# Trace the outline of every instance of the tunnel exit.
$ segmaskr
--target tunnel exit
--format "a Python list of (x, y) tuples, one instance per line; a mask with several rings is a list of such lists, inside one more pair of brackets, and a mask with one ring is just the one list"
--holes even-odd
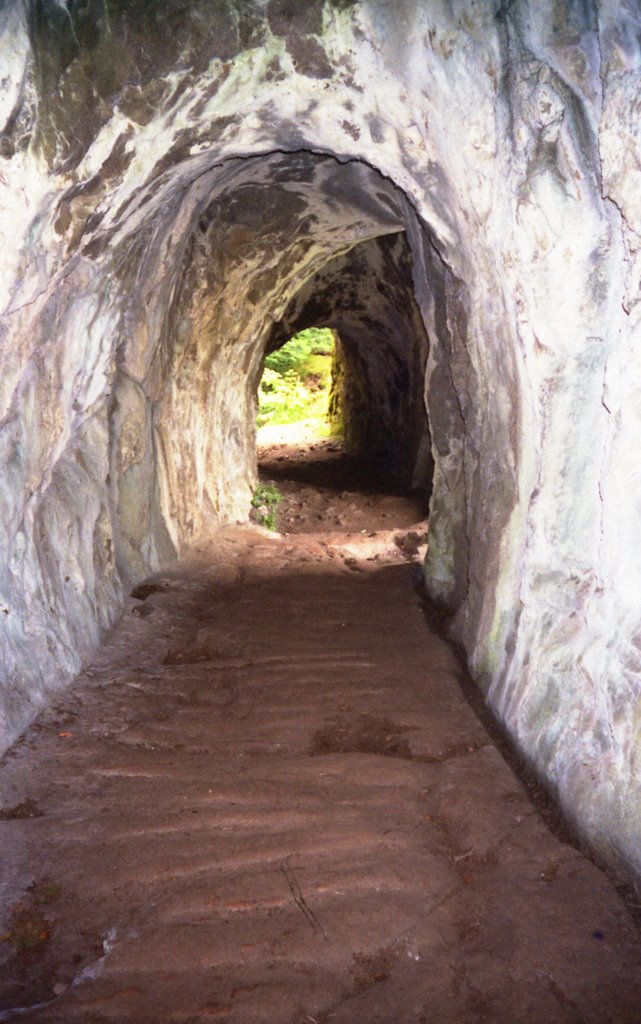
[[(390, 465), (389, 452), (368, 438), (367, 422), (379, 397), (370, 393), (372, 385), (350, 351), (334, 328), (313, 326), (303, 329), (267, 355), (257, 394), (257, 457), (258, 481), (251, 499), (251, 521), (283, 534), (316, 534), (322, 531), (374, 535), (383, 530), (388, 542), (390, 530), (416, 527), (409, 542), (403, 533), (394, 535), (395, 542), (416, 553), (421, 545), (424, 554), (427, 535), (428, 486), (412, 486), (408, 480), (399, 478)], [(407, 372), (403, 376), (406, 388), (411, 377)]]
[(258, 391), (258, 410), (257, 414), (258, 442), (264, 442), (271, 436), (320, 438), (331, 435), (341, 438), (340, 405), (333, 388), (339, 379), (337, 360), (337, 336), (331, 329), (313, 327), (299, 332), (281, 347), (267, 355)]

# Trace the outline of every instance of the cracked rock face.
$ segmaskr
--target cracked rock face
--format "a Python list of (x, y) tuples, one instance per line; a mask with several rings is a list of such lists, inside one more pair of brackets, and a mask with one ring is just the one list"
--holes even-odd
[(600, 855), (638, 877), (641, 872), (641, 667), (639, 523), (641, 517), (639, 288), (641, 249), (638, 16), (630, 5), (609, 3), (380, 0), (196, 0), (155, 4), (137, 0), (15, 0), (0, 11), (0, 675), (0, 739), (6, 748), (54, 690), (74, 676), (120, 608), (124, 589), (217, 523), (245, 518), (254, 477), (254, 397), (264, 351), (290, 328), (311, 320), (340, 328), (353, 378), (373, 382), (360, 421), (365, 444), (385, 450), (398, 473), (421, 478), (435, 463), (426, 585), (454, 614), (454, 629), (493, 708)]

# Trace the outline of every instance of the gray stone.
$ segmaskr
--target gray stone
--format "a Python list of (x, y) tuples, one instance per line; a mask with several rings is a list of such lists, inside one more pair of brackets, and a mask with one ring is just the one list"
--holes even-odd
[[(253, 414), (263, 354), (281, 326), (304, 321), (338, 276), (346, 282), (340, 302), (326, 302), (323, 322), (340, 324), (356, 378), (379, 382), (368, 414), (404, 473), (426, 472), (425, 439), (431, 437), (434, 476), (426, 582), (433, 596), (454, 612), (454, 630), (493, 709), (600, 856), (638, 878), (641, 871), (641, 717), (638, 524), (641, 520), (640, 419), (641, 141), (636, 128), (641, 54), (636, 13), (619, 4), (465, 0), (325, 2), (74, 3), (70, 0), (16, 0), (0, 9), (0, 424), (0, 738), (6, 748), (51, 695), (76, 673), (120, 608), (124, 589), (218, 523), (245, 519), (255, 472)], [(391, 410), (390, 368), (397, 356), (409, 377), (406, 413)], [(370, 324), (366, 309), (383, 253), (393, 257)], [(418, 386), (423, 380), (430, 435), (421, 414)]]

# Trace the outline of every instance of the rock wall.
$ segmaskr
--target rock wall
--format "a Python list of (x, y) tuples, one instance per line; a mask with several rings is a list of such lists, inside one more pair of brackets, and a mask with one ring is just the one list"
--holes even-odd
[(76, 672), (120, 607), (124, 587), (219, 521), (244, 517), (253, 477), (253, 397), (265, 344), (303, 286), (361, 242), (404, 231), (411, 250), (414, 294), (430, 342), (425, 389), (435, 470), (426, 580), (432, 594), (454, 612), (454, 629), (493, 708), (600, 855), (638, 878), (641, 872), (639, 559), (635, 544), (641, 493), (636, 445), (639, 423), (640, 134), (637, 130), (640, 50), (637, 7), (612, 1), (372, 0), (196, 0), (155, 4), (137, 0), (7, 0), (0, 8), (0, 652), (2, 745), (12, 742), (49, 694)]

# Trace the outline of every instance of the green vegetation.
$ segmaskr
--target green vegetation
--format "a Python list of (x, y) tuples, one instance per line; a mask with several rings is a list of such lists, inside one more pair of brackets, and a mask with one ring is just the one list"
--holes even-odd
[(273, 531), (277, 531), (277, 509), (283, 499), (282, 495), (275, 485), (267, 483), (259, 485), (256, 489), (252, 498), (251, 504), (252, 508), (252, 519), (256, 522)]
[(266, 358), (264, 371), (258, 393), (258, 427), (293, 423), (301, 421), (317, 421), (318, 433), (322, 434), (327, 415), (328, 398), (331, 379), (332, 356), (334, 348), (334, 335), (330, 329), (310, 328), (295, 335), (289, 342)]

